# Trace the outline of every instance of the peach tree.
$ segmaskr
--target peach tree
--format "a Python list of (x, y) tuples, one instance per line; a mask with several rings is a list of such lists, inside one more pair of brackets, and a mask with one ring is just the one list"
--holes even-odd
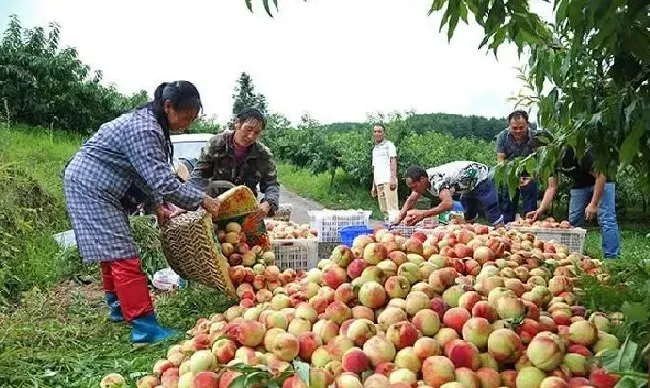
[(18, 123), (59, 128), (85, 133), (94, 132), (103, 123), (147, 101), (148, 97), (144, 90), (129, 96), (123, 95), (113, 86), (106, 87), (101, 84), (102, 76), (101, 71), (93, 71), (81, 61), (75, 48), (71, 47), (61, 47), (59, 26), (52, 22), (47, 29), (42, 27), (24, 28), (17, 16), (11, 15), (0, 40), (0, 117), (3, 123)]
[[(496, 55), (502, 44), (514, 44), (522, 55), (528, 56), (528, 65), (524, 77), (530, 93), (520, 96), (521, 102), (535, 105), (538, 109), (538, 122), (541, 128), (549, 129), (555, 136), (552, 143), (540, 149), (535, 155), (510, 162), (500, 167), (497, 176), (501, 180), (506, 179), (514, 190), (520, 172), (524, 170), (534, 171), (543, 179), (553, 174), (564, 146), (571, 146), (580, 157), (588, 145), (593, 146), (596, 169), (614, 177), (620, 166), (633, 165), (639, 174), (639, 184), (647, 197), (650, 193), (650, 107), (650, 4), (642, 0), (553, 0), (554, 20), (547, 21), (531, 10), (529, 0), (433, 0), (428, 14), (442, 12), (440, 30), (447, 26), (447, 36), (451, 40), (460, 21), (467, 24), (471, 19), (484, 29), (484, 37), (477, 47), (491, 49)], [(272, 17), (270, 0), (262, 0), (265, 10)], [(252, 10), (252, 0), (246, 0), (246, 6)], [(272, 0), (276, 10), (279, 2)]]
[[(538, 15), (530, 11), (528, 0), (496, 0), (492, 2), (465, 0), (434, 0), (429, 13), (444, 10), (440, 28), (447, 26), (447, 33), (450, 40), (459, 21), (468, 22), (469, 12), (484, 30), (485, 36), (479, 47), (487, 47), (497, 53), (498, 48), (506, 42), (515, 44), (521, 53), (528, 54), (528, 67), (525, 78), (529, 93), (521, 98), (522, 102), (537, 105), (540, 126), (554, 133), (554, 142), (540, 149), (536, 155), (504, 165), (500, 175), (514, 182), (523, 168), (535, 171), (543, 177), (550, 176), (559, 160), (562, 147), (566, 145), (573, 147), (578, 155), (582, 155), (587, 145), (593, 146), (597, 169), (615, 177), (620, 165), (646, 166), (650, 163), (649, 110), (650, 90), (647, 79), (650, 74), (650, 46), (638, 43), (650, 41), (648, 29), (650, 25), (649, 4), (643, 1), (605, 1), (557, 0), (553, 3), (554, 21), (546, 22)], [(648, 168), (637, 170), (646, 195), (650, 192), (650, 179)]]

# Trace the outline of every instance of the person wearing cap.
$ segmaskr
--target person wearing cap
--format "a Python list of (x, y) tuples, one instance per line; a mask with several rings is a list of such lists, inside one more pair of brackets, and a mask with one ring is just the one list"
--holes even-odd
[[(529, 128), (528, 113), (522, 110), (518, 110), (508, 114), (508, 119), (509, 127), (500, 132), (497, 136), (496, 143), (497, 160), (501, 163), (512, 160), (518, 157), (525, 157), (530, 155), (535, 152), (535, 139), (537, 132)], [(510, 197), (507, 185), (503, 186), (499, 192), (499, 199), (504, 218), (505, 223), (515, 221), (518, 211), (519, 200), (521, 199), (523, 215), (536, 209), (537, 205), (538, 189), (536, 180), (532, 179), (528, 173), (524, 172), (520, 178), (520, 182), (516, 190), (513, 198)]]
[[(601, 228), (603, 257), (608, 258), (616, 258), (620, 252), (620, 238), (616, 212), (616, 188), (614, 180), (599, 172), (594, 169), (594, 156), (592, 147), (587, 148), (583, 157), (579, 161), (572, 147), (566, 145), (562, 151), (562, 156), (558, 170), (572, 180), (573, 184), (570, 192), (569, 213), (569, 223), (576, 228), (583, 225), (585, 220), (591, 220), (596, 218)], [(532, 221), (539, 219), (549, 208), (558, 188), (558, 182), (556, 176), (549, 177), (548, 187), (538, 208), (525, 216)], [(540, 144), (548, 141), (540, 137)]]
[[(413, 191), (407, 199), (398, 217), (397, 224), (404, 219), (407, 225), (413, 225), (425, 218), (434, 217), (453, 208), (453, 194), (460, 194), (460, 201), (463, 208), (465, 221), (472, 222), (477, 218), (479, 209), (483, 208), (490, 223), (496, 226), (503, 224), (503, 216), (499, 207), (497, 191), (488, 166), (484, 164), (471, 161), (455, 161), (425, 170), (419, 166), (410, 166), (406, 172), (406, 184)], [(436, 207), (426, 210), (417, 210), (412, 208), (422, 196), (434, 200), (441, 200)]]

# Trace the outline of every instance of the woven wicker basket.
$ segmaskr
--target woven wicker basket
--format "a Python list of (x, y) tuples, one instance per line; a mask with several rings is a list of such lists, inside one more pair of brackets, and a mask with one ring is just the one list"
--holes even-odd
[(220, 249), (214, 238), (213, 224), (210, 214), (202, 209), (187, 212), (172, 219), (161, 227), (160, 237), (164, 254), (171, 268), (184, 279), (195, 281), (203, 285), (221, 290), (231, 297), (236, 297), (235, 290), (229, 275), (229, 266), (225, 257), (221, 254)]

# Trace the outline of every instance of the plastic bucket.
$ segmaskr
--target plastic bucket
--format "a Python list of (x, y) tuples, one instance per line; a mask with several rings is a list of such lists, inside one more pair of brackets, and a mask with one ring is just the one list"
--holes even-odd
[(345, 246), (351, 247), (355, 237), (359, 235), (368, 234), (372, 234), (374, 230), (364, 225), (358, 226), (348, 226), (344, 227), (339, 230), (341, 241)]

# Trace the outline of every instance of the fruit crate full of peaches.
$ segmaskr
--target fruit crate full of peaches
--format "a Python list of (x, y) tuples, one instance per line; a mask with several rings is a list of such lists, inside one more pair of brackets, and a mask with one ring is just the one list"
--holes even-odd
[(584, 250), (584, 245), (587, 231), (585, 229), (573, 227), (566, 221), (556, 222), (552, 217), (542, 221), (532, 221), (522, 219), (508, 224), (507, 229), (515, 229), (521, 232), (534, 234), (537, 239), (549, 242), (554, 241), (565, 245), (569, 248), (569, 252), (582, 254)]
[(312, 268), (316, 267), (318, 263), (318, 246), (317, 231), (313, 229), (307, 224), (300, 225), (290, 221), (287, 222), (274, 220), (266, 220), (265, 224), (270, 237), (272, 249), (275, 257), (275, 263), (281, 270), (290, 269), (307, 271)]
[(290, 218), (292, 210), (292, 204), (288, 203), (280, 203), (278, 207), (278, 209), (275, 213), (271, 218), (271, 219), (279, 221), (285, 221), (285, 222), (290, 220)]
[(364, 225), (368, 226), (371, 213), (371, 211), (361, 210), (336, 210), (324, 209), (316, 211), (309, 211), (310, 226), (317, 231), (319, 242), (340, 242), (340, 237), (339, 232), (341, 228), (348, 226), (360, 226)]

